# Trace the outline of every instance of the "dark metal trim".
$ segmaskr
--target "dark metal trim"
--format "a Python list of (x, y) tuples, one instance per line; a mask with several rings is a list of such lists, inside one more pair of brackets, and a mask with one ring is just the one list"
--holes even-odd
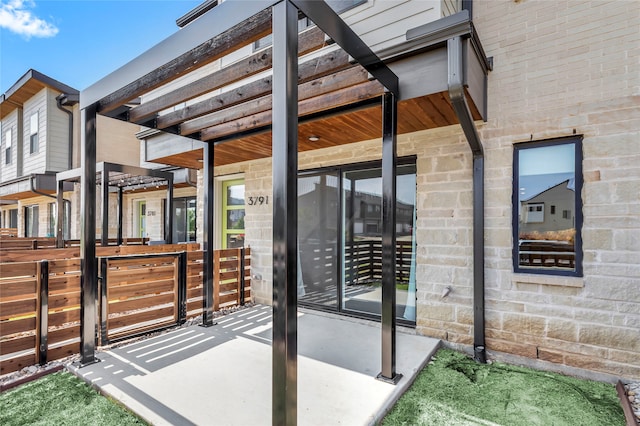
[(187, 312), (187, 251), (179, 252), (178, 259), (178, 301), (177, 299), (178, 307), (178, 316), (177, 320), (178, 324), (183, 324), (186, 322)]
[(204, 197), (203, 230), (203, 308), (202, 326), (208, 327), (213, 325), (213, 316), (214, 302), (213, 297), (214, 287), (214, 262), (213, 258), (214, 248), (214, 210), (215, 206), (214, 187), (214, 145), (207, 143), (203, 149), (203, 169)]
[(272, 14), (273, 24), (273, 85), (272, 95), (273, 127), (272, 133), (273, 167), (273, 326), (272, 353), (272, 422), (273, 426), (295, 425), (297, 420), (297, 218), (298, 116), (298, 89), (297, 84), (298, 62), (297, 52), (298, 48), (298, 10), (290, 0), (286, 0), (273, 6)]
[(321, 29), (356, 61), (370, 73), (388, 90), (400, 99), (398, 78), (371, 49), (368, 45), (363, 42), (360, 38), (340, 17), (336, 12), (323, 1), (311, 0), (290, 0), (294, 5)]
[(474, 328), (474, 358), (479, 362), (486, 363), (485, 336), (485, 303), (484, 296), (485, 288), (484, 265), (484, 156), (483, 147), (467, 102), (463, 83), (464, 63), (463, 40), (458, 36), (447, 40), (448, 60), (448, 78), (449, 94), (451, 102), (473, 154), (473, 260)]
[(96, 150), (97, 134), (96, 130), (97, 104), (92, 104), (82, 111), (82, 118), (81, 123), (83, 128), (81, 149), (82, 153), (81, 173), (82, 177), (81, 184), (81, 227), (80, 250), (82, 275), (81, 276), (81, 355), (80, 364), (84, 366), (97, 362), (95, 355), (96, 343), (96, 310), (97, 288), (96, 235), (96, 216), (95, 212), (96, 194)]
[[(583, 173), (582, 168), (583, 152), (582, 135), (571, 135), (571, 136), (535, 141), (525, 142), (514, 144), (512, 203), (512, 236), (513, 244), (512, 251), (513, 269), (514, 273), (560, 276), (583, 277), (583, 245), (582, 232), (583, 220), (582, 201)], [(517, 207), (519, 202), (518, 191), (517, 191), (519, 179), (519, 153), (522, 149), (557, 145), (561, 144), (574, 144), (575, 148), (575, 195), (574, 199), (575, 223), (576, 232), (575, 239), (575, 270), (549, 270), (541, 268), (521, 268), (518, 261), (519, 257), (518, 238), (518, 220)]]
[(109, 259), (105, 257), (99, 259), (100, 267), (100, 308), (99, 314), (100, 318), (99, 321), (101, 325), (100, 328), (100, 344), (104, 346), (110, 343), (108, 336), (108, 310), (107, 312), (108, 304), (108, 284), (107, 280), (108, 272), (108, 263)]
[(110, 171), (108, 166), (102, 163), (99, 168), (102, 178), (100, 187), (101, 191), (101, 244), (104, 248), (109, 245), (109, 182), (108, 178)]
[(239, 279), (240, 283), (240, 293), (239, 302), (242, 307), (245, 303), (245, 266), (245, 247), (243, 246), (240, 251), (240, 257), (239, 261), (240, 265), (239, 269), (240, 277)]
[(395, 384), (399, 381), (402, 375), (396, 373), (396, 227), (397, 147), (397, 97), (390, 93), (384, 93), (382, 107), (382, 256), (382, 271), (381, 342), (381, 371), (377, 378), (381, 380)]
[(39, 358), (39, 364), (44, 366), (47, 362), (48, 342), (48, 315), (49, 275), (48, 260), (43, 260), (39, 262), (39, 271), (40, 291), (39, 295), (40, 301), (38, 308), (39, 324), (39, 344), (38, 348)]
[(117, 245), (122, 245), (123, 241), (123, 209), (123, 189), (120, 187), (118, 187), (118, 202), (117, 219), (118, 223), (117, 228)]

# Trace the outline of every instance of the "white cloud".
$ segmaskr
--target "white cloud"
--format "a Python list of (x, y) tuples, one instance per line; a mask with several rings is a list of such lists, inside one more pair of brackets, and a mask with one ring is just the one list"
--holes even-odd
[(10, 31), (23, 36), (28, 39), (32, 37), (53, 37), (59, 32), (58, 28), (54, 25), (34, 15), (31, 9), (35, 8), (35, 3), (30, 0), (8, 0), (10, 1), (0, 3), (0, 28), (4, 28)]

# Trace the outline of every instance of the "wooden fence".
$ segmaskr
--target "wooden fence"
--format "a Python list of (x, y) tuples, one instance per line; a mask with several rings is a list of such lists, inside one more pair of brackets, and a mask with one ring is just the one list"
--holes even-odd
[(18, 230), (16, 229), (18, 228), (0, 228), (0, 237), (17, 237)]
[[(30, 250), (45, 249), (52, 249), (57, 247), (57, 242), (56, 238), (48, 237), (16, 237), (0, 235), (0, 251)], [(122, 245), (144, 245), (149, 242), (149, 238), (125, 238)], [(80, 240), (64, 240), (64, 247), (80, 247)], [(109, 244), (116, 246), (117, 240), (115, 239), (109, 239)], [(100, 247), (101, 243), (98, 239), (95, 244)]]
[[(133, 247), (102, 247), (103, 253), (98, 250), (101, 281), (99, 291), (100, 296), (97, 323), (101, 345), (183, 322), (188, 318), (201, 314), (203, 309), (203, 251), (184, 251), (185, 247), (194, 249), (197, 245), (174, 245), (146, 247), (155, 251), (151, 254), (131, 254)], [(5, 374), (27, 366), (62, 358), (80, 352), (80, 281), (81, 269), (79, 257), (64, 259), (0, 263), (0, 374)], [(231, 249), (214, 252), (214, 310), (244, 303), (250, 296), (250, 249)], [(176, 246), (182, 248), (181, 252), (175, 251)]]
[[(346, 245), (344, 255), (344, 263), (345, 283), (350, 284), (362, 284), (382, 281), (382, 243), (378, 240), (365, 240)], [(314, 245), (306, 244), (301, 247), (301, 263), (305, 285), (324, 288), (336, 284), (332, 281), (337, 279), (336, 273), (338, 257), (336, 252), (335, 243), (319, 243)], [(405, 284), (409, 282), (411, 264), (412, 246), (411, 241), (398, 241), (396, 245), (396, 282)]]

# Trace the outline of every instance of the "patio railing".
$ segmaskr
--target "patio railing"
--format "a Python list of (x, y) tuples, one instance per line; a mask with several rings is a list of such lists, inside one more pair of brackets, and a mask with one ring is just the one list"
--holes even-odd
[[(111, 342), (182, 323), (187, 319), (201, 314), (203, 307), (203, 251), (174, 251), (178, 248), (195, 248), (197, 244), (145, 247), (156, 252), (121, 256), (135, 247), (103, 247), (98, 249), (101, 282), (99, 292), (100, 296), (97, 322), (100, 344), (105, 345)], [(0, 374), (5, 374), (27, 366), (62, 358), (80, 352), (80, 284), (81, 266), (79, 257), (64, 259), (0, 263)], [(214, 251), (214, 310), (244, 303), (250, 296), (250, 248)], [(59, 255), (74, 249), (52, 249)], [(28, 251), (21, 251), (23, 258)], [(14, 258), (6, 251), (7, 258)]]

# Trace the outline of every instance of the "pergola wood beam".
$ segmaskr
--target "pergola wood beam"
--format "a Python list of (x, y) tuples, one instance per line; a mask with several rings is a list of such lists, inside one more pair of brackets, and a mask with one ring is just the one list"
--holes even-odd
[(240, 47), (258, 40), (271, 32), (271, 19), (272, 13), (271, 8), (267, 8), (241, 23), (199, 45), (195, 48), (179, 56), (162, 66), (101, 99), (98, 103), (98, 113), (106, 115), (133, 99), (214, 61), (236, 50)]
[[(264, 96), (270, 93), (272, 89), (272, 76), (268, 76), (208, 99), (186, 107), (177, 111), (160, 116), (157, 120), (157, 128), (164, 129), (188, 120), (194, 119), (213, 112)], [(348, 56), (343, 50), (337, 50), (305, 62), (299, 66), (298, 79), (299, 84), (351, 67)], [(182, 135), (186, 134), (181, 131)]]
[[(189, 100), (256, 74), (272, 68), (272, 47), (269, 47), (204, 77), (179, 88), (169, 93), (146, 102), (139, 106), (132, 108), (129, 112), (129, 118), (130, 122), (142, 123), (159, 112), (170, 107)], [(327, 44), (325, 34), (317, 27), (313, 27), (300, 33), (298, 55), (300, 56), (322, 48)]]
[[(384, 93), (384, 88), (379, 82), (374, 80), (319, 96), (303, 100), (298, 103), (298, 113), (300, 117), (329, 110), (380, 96)], [(201, 133), (201, 141), (208, 141), (233, 134), (272, 125), (272, 111), (268, 110), (243, 118), (205, 129)]]
[[(222, 124), (271, 109), (271, 94), (263, 97), (228, 108), (184, 123), (180, 128), (181, 136), (189, 135), (206, 128)], [(353, 67), (346, 70), (310, 81), (299, 86), (298, 91), (298, 99), (303, 100), (322, 95), (331, 92), (349, 87), (368, 81), (369, 73), (361, 67)]]

